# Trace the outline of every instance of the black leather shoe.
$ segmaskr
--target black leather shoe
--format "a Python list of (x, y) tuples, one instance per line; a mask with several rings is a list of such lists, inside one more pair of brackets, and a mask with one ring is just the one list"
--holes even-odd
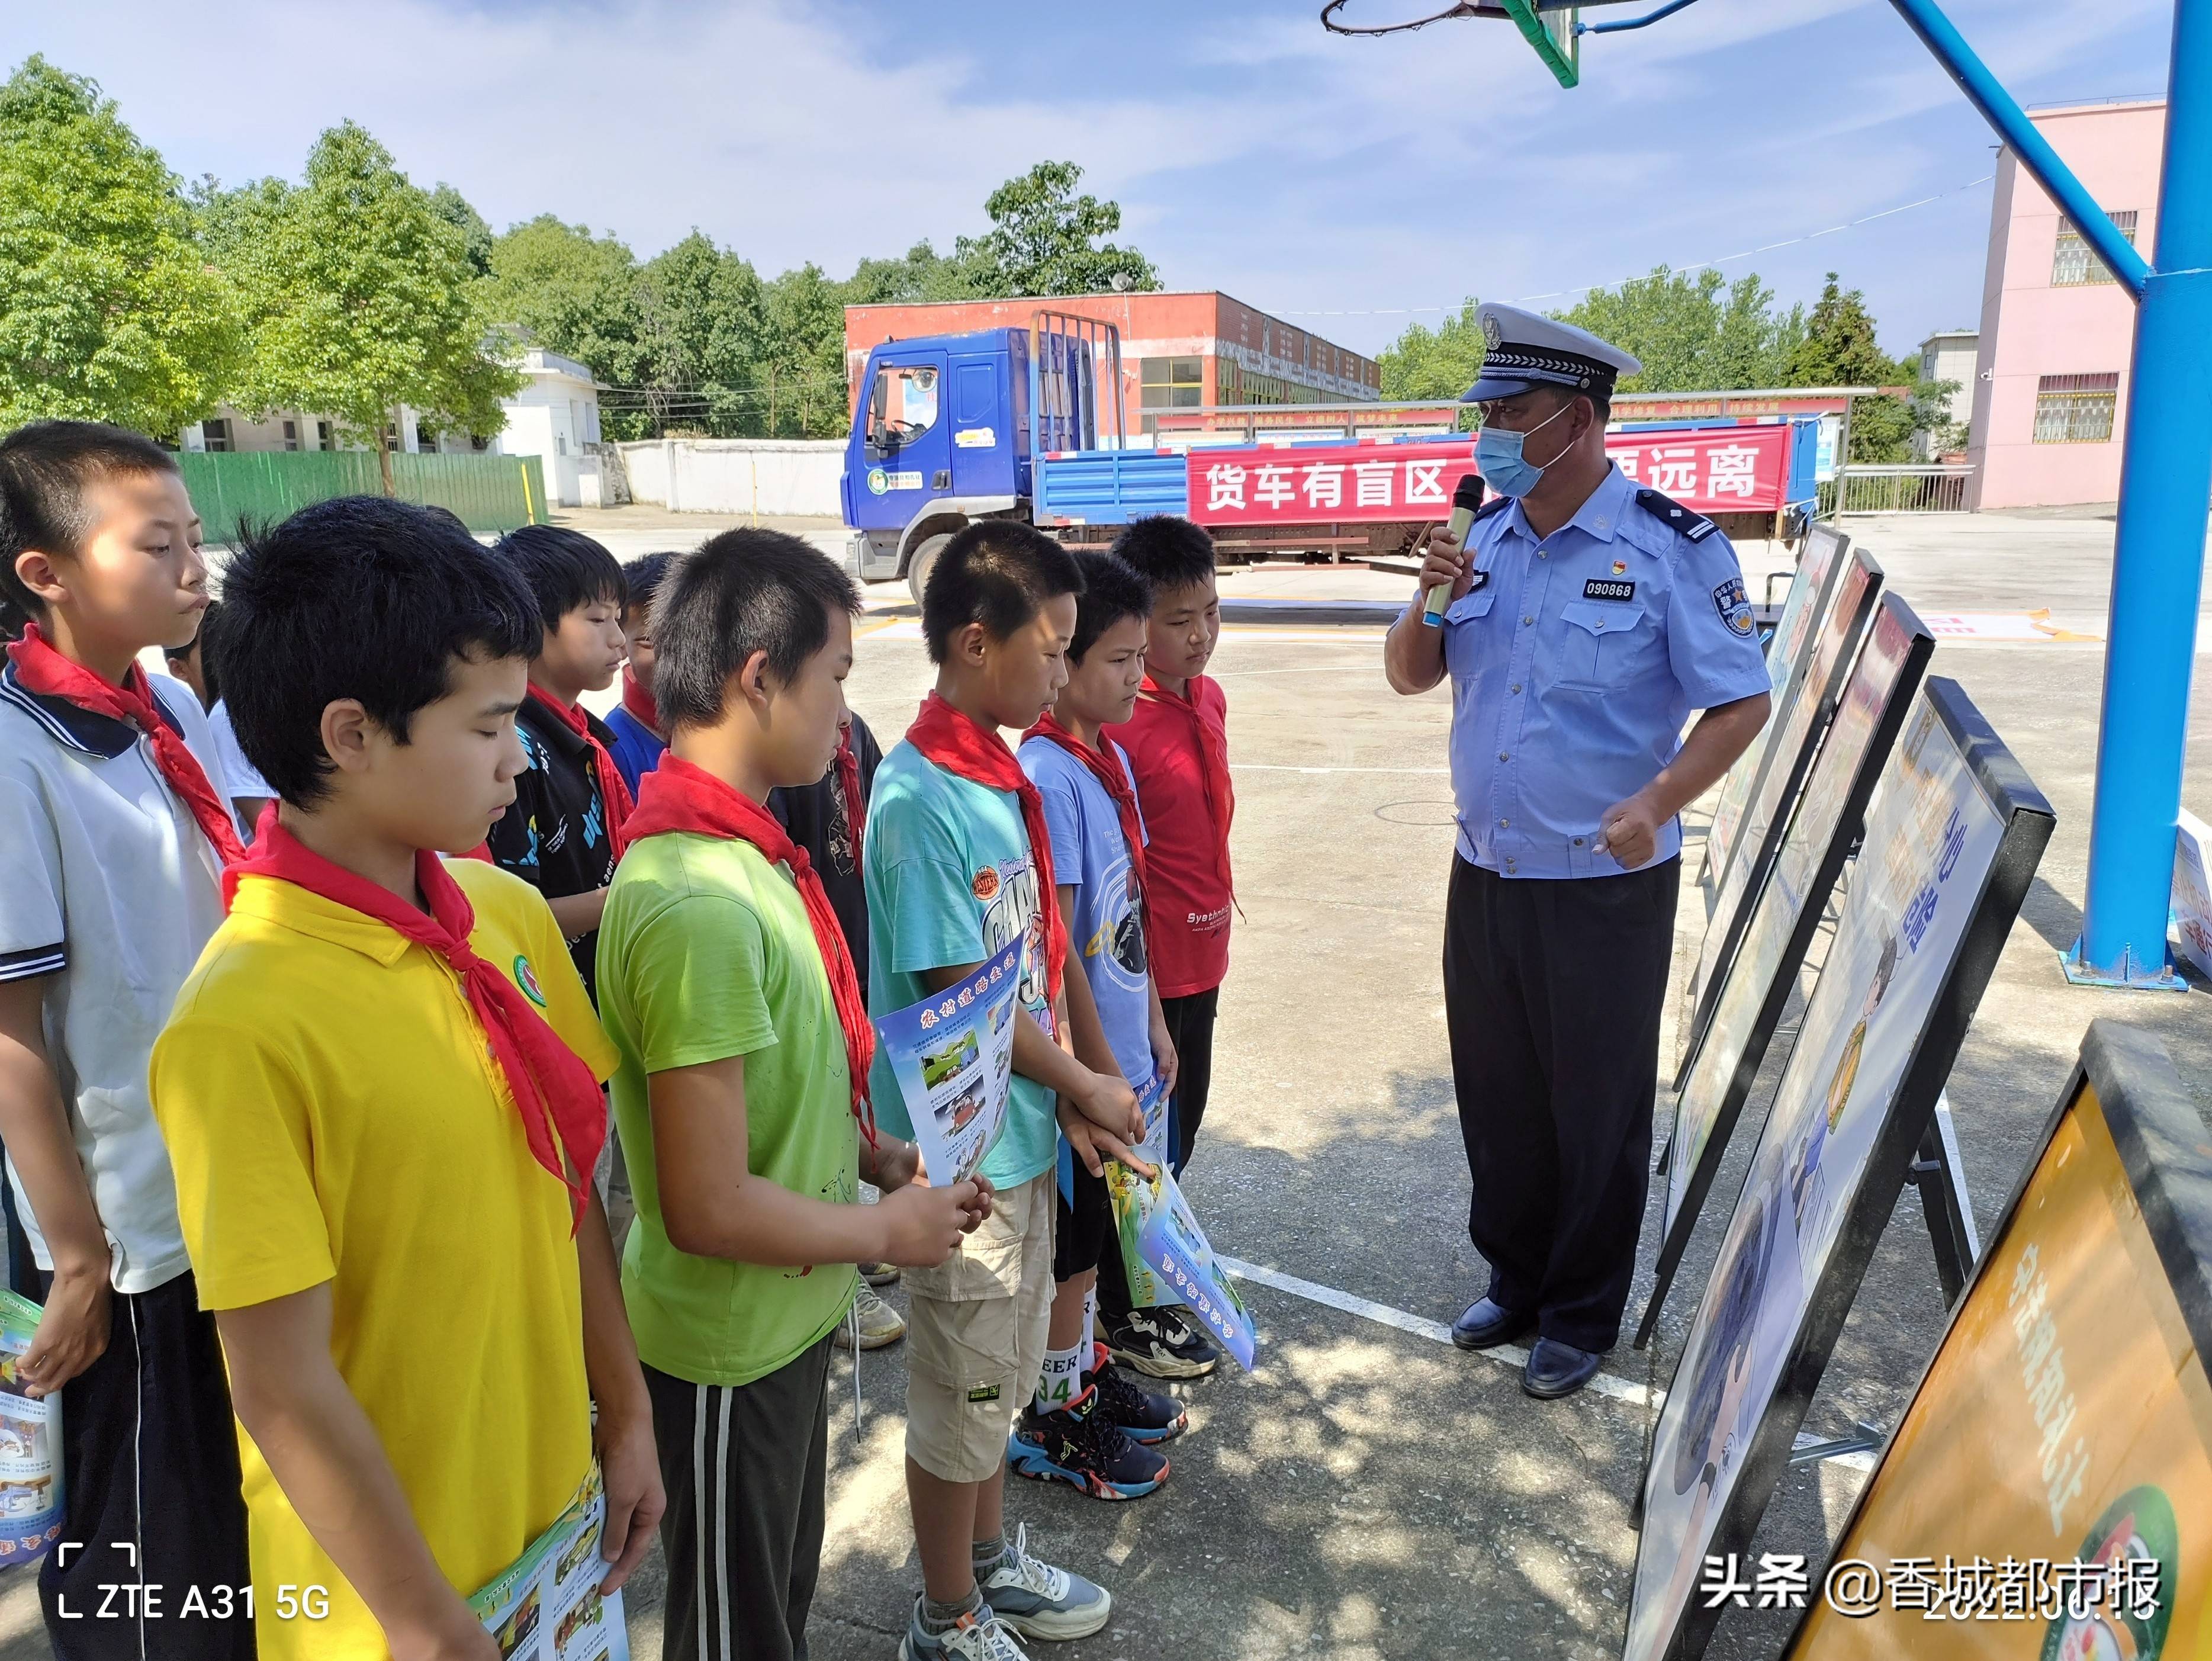
[(1582, 1389), (1600, 1369), (1602, 1354), (1584, 1351), (1548, 1337), (1540, 1337), (1533, 1347), (1524, 1371), (1523, 1389), (1529, 1396), (1546, 1400), (1563, 1398)]
[(1463, 1350), (1476, 1351), (1504, 1345), (1534, 1328), (1535, 1317), (1507, 1310), (1486, 1296), (1469, 1306), (1452, 1327), (1452, 1342)]

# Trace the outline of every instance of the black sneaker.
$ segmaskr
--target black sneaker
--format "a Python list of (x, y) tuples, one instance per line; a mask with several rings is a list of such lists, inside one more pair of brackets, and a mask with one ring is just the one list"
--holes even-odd
[(1095, 1343), (1092, 1365), (1085, 1378), (1098, 1396), (1097, 1413), (1139, 1445), (1156, 1445), (1180, 1436), (1188, 1427), (1187, 1414), (1171, 1396), (1143, 1389), (1115, 1366), (1110, 1352), (1104, 1343)]
[(1154, 1492), (1168, 1476), (1168, 1458), (1139, 1444), (1098, 1413), (1099, 1397), (1096, 1389), (1086, 1389), (1065, 1408), (1046, 1415), (1036, 1414), (1033, 1403), (1023, 1412), (1010, 1438), (1007, 1457), (1016, 1473), (1033, 1480), (1065, 1482), (1095, 1498), (1109, 1501), (1132, 1500)]
[(1115, 1360), (1150, 1376), (1166, 1378), (1192, 1378), (1208, 1375), (1219, 1365), (1219, 1354), (1210, 1342), (1187, 1323), (1181, 1305), (1135, 1309), (1119, 1320), (1107, 1320), (1102, 1314), (1106, 1342)]

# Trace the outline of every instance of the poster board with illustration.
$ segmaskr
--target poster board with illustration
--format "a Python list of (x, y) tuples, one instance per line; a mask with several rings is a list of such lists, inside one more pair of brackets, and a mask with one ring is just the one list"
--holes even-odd
[(1774, 700), (1766, 724), (1724, 777), (1707, 837), (1700, 882), (1718, 883), (1740, 818), (1757, 783), (1774, 734), (1778, 732), (1808, 665), (1817, 622), (1825, 616), (1832, 601), (1834, 585), (1844, 567), (1849, 538), (1831, 526), (1815, 525), (1808, 531), (1792, 582), (1766, 654)]
[(1687, 1016), (1683, 1025), (1684, 1056), (1677, 1072), (1677, 1088), (1686, 1078), (1694, 1051), (1711, 1019), (1714, 1003), (1750, 921), (1750, 916), (1852, 671), (1858, 651), (1875, 616), (1882, 584), (1881, 569), (1862, 550), (1846, 557), (1830, 610), (1820, 626), (1801, 690), (1773, 738), (1771, 761), (1744, 808), (1733, 852), (1718, 882), (1705, 936), (1690, 979)]
[(1935, 647), (1933, 635), (1903, 599), (1892, 593), (1883, 598), (1734, 958), (1717, 989), (1711, 1021), (1690, 1056), (1686, 1081), (1675, 1106), (1656, 1286), (1638, 1329), (1637, 1348), (1647, 1343), (1741, 1110), (1759, 1071), (1833, 887), (1863, 824), (1867, 804), (1914, 701)]
[(2208, 977), (2212, 977), (2212, 829), (2185, 810), (2178, 817), (2174, 874), (2171, 896), (2171, 910), (2176, 954)]
[(1625, 1661), (1698, 1656), (1720, 1614), (1692, 1592), (1706, 1556), (1742, 1552), (1759, 1524), (1863, 1276), (1907, 1179), (1913, 1158), (2053, 827), (2050, 806), (1956, 683), (1933, 677), (1915, 702), (1869, 805), (1863, 843), (1836, 932), (1660, 1409), (1644, 1479)]
[[(1866, 1562), (1890, 1577), (1881, 1587), (1851, 1572), (1850, 1616), (1826, 1605), (1816, 1579), (1786, 1653), (1796, 1661), (1969, 1655), (1998, 1661), (2195, 1660), (2212, 1652), (2212, 1150), (2191, 1097), (2162, 1046), (2143, 1031), (2101, 1019), (2089, 1025), (2079, 1061), (1994, 1238), (1840, 1535), (1832, 1562)], [(1946, 1560), (1983, 1568), (1951, 1576), (1932, 1619), (1916, 1597), (1899, 1609), (1893, 1564), (1926, 1559), (1940, 1589)]]

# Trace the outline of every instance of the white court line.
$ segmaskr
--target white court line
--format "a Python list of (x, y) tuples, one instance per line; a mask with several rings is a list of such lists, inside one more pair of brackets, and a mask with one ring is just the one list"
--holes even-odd
[[(1217, 1260), (1230, 1275), (1449, 1347), (1453, 1345), (1449, 1325), (1277, 1270), (1222, 1256)], [(1600, 1371), (1585, 1387), (1593, 1393), (1634, 1407), (1656, 1410), (1665, 1400), (1665, 1392)], [(1508, 1345), (1467, 1354), (1486, 1356), (1517, 1370), (1525, 1367), (1529, 1352), (1517, 1346)], [(1872, 1471), (1875, 1457), (1867, 1452), (1831, 1457), (1827, 1461), (1863, 1474)], [(1794, 1445), (1801, 1448), (1824, 1439), (1801, 1431)]]

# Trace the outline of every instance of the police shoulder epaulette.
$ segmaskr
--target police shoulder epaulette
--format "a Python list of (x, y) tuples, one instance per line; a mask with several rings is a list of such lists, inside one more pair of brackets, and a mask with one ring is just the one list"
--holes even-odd
[(1645, 488), (1638, 490), (1636, 499), (1641, 507), (1671, 529), (1694, 543), (1716, 532), (1718, 527), (1711, 520), (1677, 503), (1656, 490)]
[(1473, 514), (1474, 521), (1478, 522), (1504, 510), (1510, 506), (1515, 498), (1500, 494), (1492, 496)]

